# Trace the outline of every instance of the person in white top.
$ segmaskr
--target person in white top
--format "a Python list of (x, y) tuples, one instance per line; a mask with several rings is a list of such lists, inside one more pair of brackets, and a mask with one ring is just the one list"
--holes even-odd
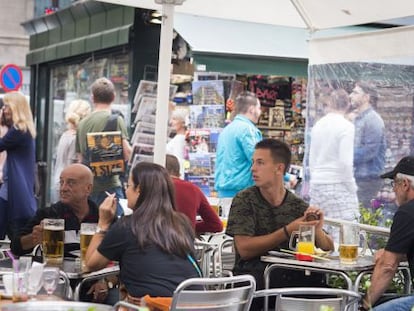
[[(315, 123), (311, 131), (310, 152), (309, 157), (310, 179), (310, 204), (318, 206), (323, 210), (326, 217), (355, 221), (359, 220), (359, 213), (357, 193), (357, 188), (353, 173), (353, 146), (355, 129), (353, 123), (346, 119), (345, 116), (350, 104), (348, 93), (342, 89), (334, 90), (327, 99), (326, 106), (327, 114)], [(337, 237), (337, 232), (330, 232), (335, 237)]]
[(166, 149), (166, 153), (176, 156), (179, 161), (180, 165), (180, 177), (184, 179), (184, 167), (183, 163), (185, 158), (186, 142), (185, 137), (186, 139), (186, 120), (188, 117), (188, 112), (184, 109), (176, 109), (172, 113), (170, 121), (170, 125), (176, 134), (167, 144)]
[(71, 164), (76, 163), (77, 159), (75, 148), (76, 138), (76, 130), (80, 121), (91, 113), (91, 108), (90, 103), (84, 100), (78, 99), (72, 101), (66, 111), (65, 120), (67, 125), (67, 129), (61, 136), (59, 140), (56, 152), (56, 160), (54, 166), (51, 190), (51, 202), (54, 203), (58, 201), (60, 197), (59, 194), (59, 181), (62, 170)]

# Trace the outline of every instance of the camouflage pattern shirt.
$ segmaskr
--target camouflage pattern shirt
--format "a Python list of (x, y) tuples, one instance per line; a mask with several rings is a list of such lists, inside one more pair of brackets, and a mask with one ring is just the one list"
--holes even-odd
[[(233, 199), (227, 225), (226, 234), (233, 236), (237, 235), (254, 236), (266, 235), (279, 229), (302, 216), (309, 205), (304, 201), (289, 191), (287, 191), (282, 204), (278, 206), (274, 206), (267, 202), (261, 194), (258, 187), (253, 186), (238, 193)], [(235, 270), (239, 267), (246, 266), (246, 261), (241, 259), (236, 248), (236, 255)], [(288, 248), (288, 240), (279, 246), (279, 248)], [(255, 262), (260, 262), (260, 256), (256, 258), (249, 260), (250, 263)]]

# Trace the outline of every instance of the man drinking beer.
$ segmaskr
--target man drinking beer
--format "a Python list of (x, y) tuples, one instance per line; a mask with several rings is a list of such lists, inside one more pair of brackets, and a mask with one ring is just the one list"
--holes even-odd
[[(47, 208), (38, 209), (35, 215), (17, 235), (11, 242), (11, 249), (14, 254), (20, 256), (32, 252), (33, 248), (42, 242), (43, 234), (42, 221), (45, 219), (64, 219), (64, 257), (75, 257), (71, 252), (80, 250), (80, 231), (81, 223), (98, 223), (99, 214), (98, 209), (95, 203), (88, 199), (92, 189), (93, 183), (93, 177), (92, 173), (88, 167), (82, 164), (72, 164), (67, 167), (61, 172), (60, 179), (60, 201)], [(98, 282), (93, 285), (89, 292), (94, 294), (94, 300), (99, 301), (104, 301), (108, 292), (107, 287), (105, 282)]]

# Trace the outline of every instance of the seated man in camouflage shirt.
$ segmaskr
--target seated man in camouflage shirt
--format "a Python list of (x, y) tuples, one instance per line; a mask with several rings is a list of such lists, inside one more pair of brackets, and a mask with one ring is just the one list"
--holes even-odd
[[(234, 238), (236, 249), (236, 262), (233, 270), (233, 274), (252, 274), (256, 279), (258, 289), (264, 289), (263, 273), (267, 264), (261, 261), (260, 257), (267, 254), (268, 250), (276, 250), (282, 248), (288, 248), (289, 239), (292, 231), (298, 230), (300, 224), (305, 224), (315, 225), (315, 240), (316, 246), (324, 250), (334, 250), (333, 239), (322, 230), (323, 222), (323, 212), (319, 209), (308, 204), (285, 188), (283, 179), (291, 160), (291, 153), (289, 147), (283, 142), (273, 139), (265, 139), (256, 144), (253, 158), (252, 173), (255, 185), (240, 192), (234, 197), (230, 211), (226, 233)], [(314, 286), (324, 286), (324, 275), (314, 274), (307, 276), (301, 271), (286, 270), (278, 269), (271, 275), (271, 287)], [(316, 214), (320, 219), (306, 222), (307, 214)], [(251, 310), (260, 310), (262, 306), (260, 301), (254, 301)]]

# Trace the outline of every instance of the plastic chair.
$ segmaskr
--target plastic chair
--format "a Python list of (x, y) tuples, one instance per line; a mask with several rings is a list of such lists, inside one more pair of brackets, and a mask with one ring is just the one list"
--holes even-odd
[(250, 275), (241, 275), (237, 276), (218, 278), (194, 278), (186, 280), (179, 284), (173, 295), (170, 311), (179, 311), (183, 310), (190, 311), (211, 310), (218, 311), (245, 311), (249, 310), (254, 294), (256, 283), (254, 277)]
[[(336, 311), (343, 311), (350, 310), (354, 307), (356, 308), (358, 303), (361, 298), (360, 294), (349, 290), (328, 288), (317, 288), (295, 287), (290, 288), (275, 288), (256, 291), (254, 298), (276, 296), (275, 305), (269, 308), (276, 311), (319, 311), (322, 306), (327, 306)], [(313, 296), (305, 299), (303, 296)]]

